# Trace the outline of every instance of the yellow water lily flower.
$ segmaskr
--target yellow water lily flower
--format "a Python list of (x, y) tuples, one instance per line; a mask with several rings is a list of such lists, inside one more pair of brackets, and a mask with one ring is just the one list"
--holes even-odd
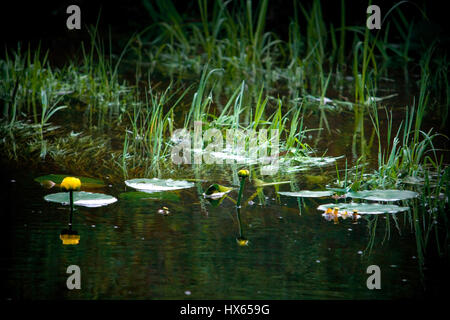
[(67, 191), (71, 191), (80, 189), (81, 185), (81, 183), (80, 179), (73, 177), (68, 177), (64, 178), (60, 186)]

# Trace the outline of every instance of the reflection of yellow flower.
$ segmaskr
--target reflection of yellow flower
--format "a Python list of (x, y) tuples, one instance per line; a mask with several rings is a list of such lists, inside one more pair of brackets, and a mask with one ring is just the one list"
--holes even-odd
[(236, 240), (239, 246), (247, 246), (248, 244), (248, 239), (246, 239), (242, 237), (238, 237), (237, 239), (236, 237)]
[(73, 177), (68, 177), (64, 178), (60, 186), (67, 191), (71, 191), (80, 189), (81, 185), (81, 181), (77, 178)]
[(62, 241), (63, 245), (76, 245), (79, 243), (80, 239), (80, 235), (72, 234), (62, 234), (61, 233), (60, 238)]
[(245, 178), (249, 176), (249, 171), (244, 169), (243, 169), (238, 172), (238, 176), (242, 178)]

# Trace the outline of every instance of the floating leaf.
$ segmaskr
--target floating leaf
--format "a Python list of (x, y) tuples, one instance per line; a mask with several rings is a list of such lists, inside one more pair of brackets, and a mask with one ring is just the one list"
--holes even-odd
[(354, 212), (352, 211), (356, 209), (358, 214), (374, 214), (395, 213), (409, 210), (409, 207), (402, 207), (395, 205), (389, 205), (374, 203), (357, 203), (351, 202), (353, 203), (333, 203), (321, 205), (316, 209), (320, 210), (325, 211), (329, 208), (338, 208), (339, 212), (340, 211)]
[(218, 184), (213, 184), (208, 188), (204, 194), (204, 197), (207, 198), (214, 199), (218, 199), (222, 197), (233, 190), (233, 188), (222, 186)]
[(417, 197), (418, 193), (413, 191), (405, 190), (396, 190), (393, 189), (389, 190), (369, 190), (354, 192), (350, 192), (345, 195), (348, 197), (376, 201), (397, 201), (411, 199)]
[[(43, 187), (48, 188), (55, 187), (59, 187), (64, 178), (73, 175), (65, 174), (48, 174), (50, 175), (41, 176), (34, 179), (36, 182), (40, 183)], [(81, 188), (91, 189), (94, 188), (102, 188), (106, 186), (103, 181), (99, 179), (91, 178), (88, 177), (72, 176), (81, 180)]]
[(295, 197), (301, 197), (312, 198), (325, 197), (333, 195), (333, 192), (331, 191), (317, 191), (301, 190), (303, 191), (291, 192), (278, 192), (278, 194), (286, 196)]
[(162, 179), (154, 178), (150, 179), (144, 178), (134, 179), (125, 181), (126, 185), (139, 191), (152, 193), (155, 192), (168, 191), (189, 188), (193, 187), (194, 183), (182, 180)]
[[(425, 179), (420, 177), (408, 176), (407, 177), (401, 180), (400, 182), (404, 184), (421, 185), (421, 186), (425, 185)], [(437, 186), (436, 185), (436, 183), (435, 179), (430, 178), (428, 182), (428, 186), (433, 187)]]
[[(73, 192), (74, 205), (88, 207), (96, 207), (105, 206), (113, 203), (118, 200), (114, 197), (99, 193), (94, 193), (88, 192), (81, 191), (77, 192)], [(61, 192), (59, 193), (55, 193), (47, 195), (44, 198), (46, 201), (58, 203), (65, 205), (70, 205), (70, 199), (69, 192)]]

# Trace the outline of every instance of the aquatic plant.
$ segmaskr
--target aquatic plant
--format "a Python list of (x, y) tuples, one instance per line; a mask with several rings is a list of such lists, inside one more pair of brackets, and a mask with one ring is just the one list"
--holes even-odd
[(164, 179), (154, 178), (150, 179), (144, 178), (137, 179), (133, 179), (125, 181), (125, 184), (130, 187), (142, 192), (148, 192), (152, 193), (153, 192), (170, 191), (191, 188), (194, 186), (194, 183), (182, 180)]
[(248, 170), (244, 169), (242, 169), (238, 172), (238, 176), (240, 179), (240, 185), (238, 197), (236, 205), (237, 208), (240, 208), (242, 194), (245, 186), (245, 179), (248, 178), (250, 174)]

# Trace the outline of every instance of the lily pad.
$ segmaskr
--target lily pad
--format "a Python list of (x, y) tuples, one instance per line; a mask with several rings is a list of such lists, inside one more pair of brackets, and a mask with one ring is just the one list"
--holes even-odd
[(142, 192), (147, 192), (151, 193), (156, 192), (176, 190), (194, 187), (194, 183), (182, 180), (165, 179), (151, 178), (153, 179), (141, 178), (139, 179), (134, 179), (125, 181), (125, 184), (130, 187)]
[(345, 195), (348, 197), (355, 198), (374, 201), (397, 201), (410, 199), (415, 198), (419, 195), (417, 192), (406, 190), (396, 190), (392, 189), (390, 190), (368, 190), (356, 192), (350, 192)]
[(295, 197), (318, 198), (321, 197), (325, 197), (333, 195), (333, 192), (331, 191), (317, 191), (301, 190), (303, 191), (291, 192), (278, 192), (278, 194), (286, 196)]
[(325, 211), (329, 208), (338, 208), (339, 212), (340, 211), (354, 212), (352, 211), (356, 209), (358, 214), (374, 214), (395, 213), (409, 210), (409, 207), (402, 207), (395, 205), (390, 205), (374, 203), (357, 203), (351, 202), (353, 203), (333, 203), (321, 205), (316, 209), (320, 210)]
[(204, 194), (205, 199), (206, 198), (213, 199), (217, 199), (221, 198), (225, 195), (233, 190), (233, 188), (227, 187), (217, 184), (213, 184), (208, 188)]
[[(48, 174), (50, 175), (41, 176), (33, 180), (39, 183), (46, 188), (57, 187), (59, 186), (65, 177), (72, 176), (68, 174)], [(103, 181), (99, 179), (91, 178), (87, 177), (73, 176), (81, 180), (81, 188), (85, 188), (89, 189), (96, 188), (102, 188), (106, 186)]]
[[(76, 192), (73, 192), (74, 205), (88, 207), (99, 207), (108, 205), (113, 203), (117, 201), (115, 197), (99, 193), (95, 193), (80, 191)], [(68, 192), (61, 192), (59, 193), (55, 193), (47, 195), (44, 198), (46, 201), (58, 203), (65, 205), (70, 205), (70, 197)]]

